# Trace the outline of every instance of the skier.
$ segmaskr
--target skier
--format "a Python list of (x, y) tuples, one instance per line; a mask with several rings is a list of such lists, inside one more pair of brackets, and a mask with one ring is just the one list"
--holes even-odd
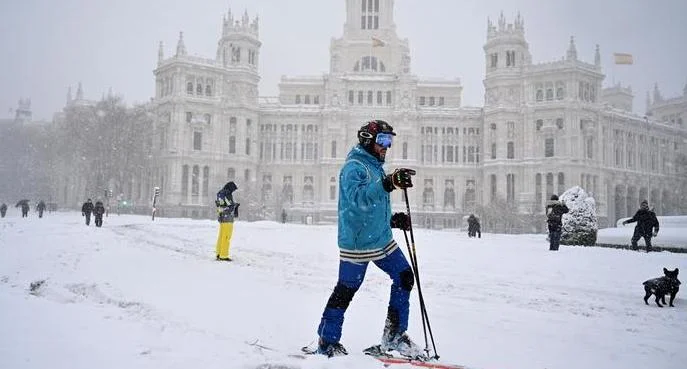
[[(643, 200), (640, 205), (640, 209), (635, 213), (633, 217), (622, 222), (623, 226), (629, 223), (637, 222), (631, 241), (631, 246), (635, 251), (638, 247), (637, 241), (643, 237), (646, 245), (646, 252), (650, 252), (652, 247), (651, 242), (651, 238), (657, 236), (659, 229), (659, 223), (655, 214), (649, 207), (647, 200)], [(651, 233), (653, 228), (653, 234)]]
[(42, 200), (40, 200), (37, 205), (36, 208), (36, 209), (38, 212), (39, 218), (42, 218), (44, 212), (46, 208), (46, 205), (44, 201)]
[(93, 213), (95, 218), (95, 223), (96, 227), (101, 227), (103, 222), (103, 215), (105, 212), (105, 208), (102, 202), (103, 201), (97, 200), (93, 209)]
[(410, 169), (400, 168), (388, 175), (384, 172), (383, 166), (387, 150), (391, 147), (394, 134), (392, 127), (385, 121), (373, 120), (362, 126), (357, 133), (359, 143), (349, 153), (339, 175), (340, 181), (338, 208), (338, 241), (340, 256), (338, 280), (323, 312), (317, 332), (319, 336), (317, 348), (305, 351), (325, 355), (329, 357), (347, 355), (346, 349), (340, 342), (345, 312), (356, 292), (362, 284), (369, 262), (373, 262), (392, 278), (392, 283), (387, 316), (383, 331), (381, 348), (385, 351), (395, 350), (406, 357), (422, 357), (422, 349), (413, 342), (406, 333), (408, 322), (410, 293), (414, 284), (414, 274), (403, 253), (393, 238), (391, 227), (410, 230), (410, 218), (404, 213), (391, 214), (390, 191), (412, 187), (411, 177), (416, 172)]
[(91, 213), (93, 212), (94, 208), (94, 206), (91, 199), (89, 198), (82, 206), (82, 216), (85, 216), (85, 222), (87, 226), (90, 224)]
[(478, 238), (481, 238), (481, 228), (479, 220), (474, 214), (470, 214), (467, 220), (468, 222), (468, 235), (470, 238), (475, 236), (478, 235)]
[(237, 185), (233, 181), (229, 181), (217, 194), (217, 198), (215, 202), (217, 207), (218, 221), (220, 225), (217, 243), (216, 244), (216, 260), (221, 261), (230, 261), (232, 260), (229, 255), (231, 239), (233, 232), (233, 226), (234, 220), (238, 215), (239, 203), (234, 202), (232, 193), (238, 189)]
[(562, 230), (562, 215), (570, 211), (563, 201), (559, 201), (559, 197), (555, 194), (553, 194), (548, 202), (546, 207), (547, 221), (549, 233), (550, 251), (557, 251), (559, 247)]
[(5, 217), (7, 210), (8, 207), (7, 206), (5, 203), (1, 203), (3, 204), (0, 204), (0, 215), (3, 219)]

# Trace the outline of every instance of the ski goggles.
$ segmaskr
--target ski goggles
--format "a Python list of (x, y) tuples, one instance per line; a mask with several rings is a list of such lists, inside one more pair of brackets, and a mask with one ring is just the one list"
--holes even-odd
[(393, 134), (391, 133), (387, 133), (381, 132), (376, 135), (375, 143), (386, 149), (387, 149), (392, 146), (393, 138)]

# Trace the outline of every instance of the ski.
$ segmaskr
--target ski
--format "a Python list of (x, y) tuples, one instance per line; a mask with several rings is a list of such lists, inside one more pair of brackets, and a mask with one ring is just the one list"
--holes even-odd
[(374, 358), (383, 363), (385, 367), (390, 367), (398, 365), (408, 365), (421, 368), (446, 369), (469, 369), (468, 367), (440, 362), (433, 359), (421, 360), (423, 359), (417, 359), (395, 355), (390, 352), (385, 352), (382, 350), (380, 345), (375, 345), (363, 350), (363, 353)]

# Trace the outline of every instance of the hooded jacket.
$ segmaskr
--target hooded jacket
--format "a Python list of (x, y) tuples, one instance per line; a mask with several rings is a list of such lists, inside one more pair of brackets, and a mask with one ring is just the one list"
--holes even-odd
[(654, 227), (657, 233), (659, 229), (659, 223), (656, 217), (655, 213), (647, 208), (642, 207), (635, 213), (633, 217), (625, 221), (624, 223), (630, 223), (637, 222), (635, 227), (635, 231), (641, 235), (652, 236), (652, 230)]
[(391, 215), (390, 194), (383, 188), (382, 181), (386, 175), (383, 169), (383, 163), (369, 153), (360, 145), (356, 145), (348, 154), (339, 176), (338, 227), (338, 243), (340, 251), (340, 259), (347, 261), (372, 261), (380, 259), (394, 251), (398, 246), (393, 239), (390, 224)]
[(238, 208), (239, 204), (233, 201), (233, 192), (238, 188), (233, 181), (227, 183), (217, 194), (217, 198), (215, 202), (216, 206), (217, 206), (218, 220), (221, 223), (233, 223), (236, 217), (238, 217)]

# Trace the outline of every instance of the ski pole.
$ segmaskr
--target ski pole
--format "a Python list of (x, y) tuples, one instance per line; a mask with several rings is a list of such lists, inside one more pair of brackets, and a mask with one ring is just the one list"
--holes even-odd
[[(418, 288), (418, 296), (420, 304), (421, 312), (423, 319), (423, 330), (425, 325), (425, 321), (434, 352), (434, 356), (437, 360), (439, 357), (436, 347), (425, 303), (421, 288), (418, 263), (417, 264), (417, 259), (412, 222), (411, 214), (408, 195), (407, 188), (403, 188), (406, 205), (406, 207), (409, 223), (409, 230), (412, 249), (412, 253), (410, 250), (410, 246), (408, 246), (411, 256), (411, 261), (415, 276), (416, 281)], [(425, 332), (425, 342), (426, 346), (425, 350), (428, 354), (429, 348), (427, 340), (427, 332)], [(408, 239), (406, 234), (406, 244), (408, 245)]]

